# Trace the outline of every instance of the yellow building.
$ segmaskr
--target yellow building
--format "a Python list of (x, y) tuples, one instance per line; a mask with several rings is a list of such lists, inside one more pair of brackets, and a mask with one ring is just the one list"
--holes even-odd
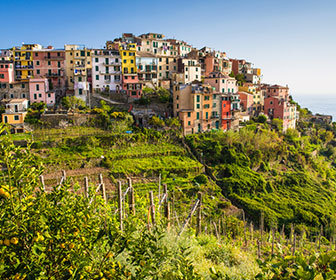
[(85, 101), (86, 101), (90, 89), (89, 88), (88, 78), (91, 74), (92, 65), (91, 60), (92, 50), (87, 48), (83, 46), (75, 45), (65, 45), (66, 72), (67, 77), (68, 93), (74, 93), (74, 96), (78, 97)]
[(15, 74), (15, 79), (21, 81), (28, 81), (29, 78), (33, 78), (33, 67), (34, 69), (33, 60), (33, 50), (41, 49), (42, 47), (41, 45), (37, 44), (22, 44), (22, 46), (20, 47), (15, 47), (12, 49), (13, 53), (14, 64)]
[(15, 113), (3, 113), (2, 116), (2, 121), (3, 123), (7, 123), (11, 125), (23, 124), (24, 122), (25, 117), (27, 113), (28, 112), (19, 112)]
[(27, 113), (28, 103), (28, 99), (12, 99), (10, 100), (2, 100), (3, 103), (5, 103), (5, 113), (2, 114), (2, 122), (11, 125), (14, 132), (23, 132), (24, 128), (23, 123), (24, 125), (24, 120)]
[(124, 43), (119, 45), (119, 52), (121, 56), (122, 64), (122, 74), (133, 74), (137, 73), (136, 60), (136, 44), (134, 43)]

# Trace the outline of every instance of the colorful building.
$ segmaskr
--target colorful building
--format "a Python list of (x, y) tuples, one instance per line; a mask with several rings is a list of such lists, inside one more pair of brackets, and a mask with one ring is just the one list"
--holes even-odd
[(271, 85), (273, 86), (268, 85), (265, 90), (266, 92), (266, 96), (264, 100), (264, 112), (270, 119), (277, 118), (283, 120), (283, 131), (285, 131), (289, 128), (295, 128), (296, 126), (297, 113), (295, 104), (291, 104), (289, 98), (289, 88), (277, 85)]
[(156, 56), (151, 53), (138, 51), (136, 55), (136, 61), (137, 69), (139, 80), (140, 81), (145, 85), (150, 87), (157, 86), (158, 86), (158, 76), (159, 60)]
[(22, 44), (22, 46), (20, 47), (15, 47), (12, 49), (13, 53), (13, 57), (15, 73), (15, 80), (18, 81), (25, 81), (27, 82), (29, 78), (33, 78), (34, 74), (33, 53), (34, 50), (42, 49), (42, 46), (38, 44)]
[(184, 79), (183, 83), (186, 84), (190, 83), (194, 81), (201, 81), (201, 67), (197, 59), (184, 58), (180, 58), (178, 59), (177, 72), (179, 73), (183, 73), (184, 75), (183, 79)]
[(87, 102), (89, 101), (89, 94), (91, 90), (92, 74), (91, 54), (92, 50), (85, 47), (86, 46), (72, 45), (65, 45), (65, 56), (67, 83), (67, 94), (72, 95), (83, 100)]
[(0, 84), (10, 84), (14, 82), (14, 65), (13, 61), (9, 60), (0, 60)]
[(49, 86), (49, 82), (47, 78), (34, 78), (29, 80), (29, 90), (30, 102), (31, 104), (36, 102), (37, 103), (42, 102), (46, 104), (48, 106), (54, 106), (55, 104), (55, 92), (54, 90), (50, 90)]
[(2, 122), (11, 125), (12, 129), (15, 133), (18, 132), (23, 132), (24, 130), (24, 120), (27, 113), (28, 104), (28, 100), (26, 99), (14, 99), (10, 100), (2, 100), (3, 103), (5, 103), (5, 113), (2, 114)]
[(142, 84), (138, 78), (136, 62), (136, 43), (119, 43), (119, 52), (121, 57), (122, 67), (122, 87), (128, 96), (135, 98), (140, 98), (142, 93)]
[(92, 58), (92, 80), (93, 90), (97, 92), (101, 91), (110, 92), (119, 92), (122, 90), (121, 57), (118, 49), (111, 49), (113, 48), (105, 50), (97, 49), (93, 51)]
[(28, 99), (29, 97), (29, 83), (27, 82), (16, 82), (16, 81), (12, 83), (6, 83), (0, 84), (0, 100), (5, 99)]
[(253, 109), (254, 101), (253, 97), (254, 97), (252, 93), (247, 92), (243, 91), (240, 91), (238, 92), (240, 99), (241, 108), (243, 112), (247, 112), (250, 115), (254, 114), (253, 113)]
[(48, 85), (49, 89), (54, 91), (58, 98), (60, 98), (65, 95), (66, 78), (65, 73), (65, 53), (64, 49), (55, 49), (51, 46), (46, 47), (48, 48), (44, 48), (33, 50), (33, 63), (34, 67), (33, 72), (33, 77), (41, 79), (42, 78), (46, 78), (48, 81)]
[(218, 129), (220, 126), (219, 119), (217, 122), (213, 123), (212, 115), (213, 111), (213, 95), (214, 97), (213, 87), (195, 82), (187, 85), (186, 84), (174, 85), (173, 96), (173, 106), (174, 116), (179, 118), (181, 122), (183, 130), (184, 135), (207, 131), (214, 129)]

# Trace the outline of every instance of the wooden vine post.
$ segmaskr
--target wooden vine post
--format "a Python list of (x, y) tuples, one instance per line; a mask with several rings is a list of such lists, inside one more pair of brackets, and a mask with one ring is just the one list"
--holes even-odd
[(99, 182), (101, 189), (103, 198), (105, 203), (107, 203), (107, 200), (105, 186), (103, 181), (103, 177), (101, 173), (99, 175)]
[(200, 191), (198, 194), (198, 199), (199, 201), (197, 211), (197, 224), (196, 235), (202, 234), (201, 233), (201, 229), (202, 213), (202, 194)]
[(118, 210), (120, 226), (120, 230), (123, 231), (123, 217), (122, 200), (122, 192), (121, 181), (118, 181)]
[(84, 187), (85, 191), (84, 189), (85, 193), (85, 195), (88, 199), (89, 197), (89, 186), (88, 177), (85, 177), (84, 180)]
[(45, 193), (45, 186), (44, 177), (45, 176), (41, 175), (40, 175), (39, 179), (40, 177), (40, 182), (42, 186), (42, 189)]
[(164, 215), (167, 221), (167, 229), (171, 228), (170, 227), (170, 204), (168, 200), (168, 193), (167, 184), (162, 185), (164, 186), (164, 197), (165, 195), (164, 204)]
[(151, 191), (149, 192), (150, 206), (150, 212), (151, 216), (152, 224), (155, 225), (155, 209), (154, 200), (153, 191)]
[(129, 191), (129, 211), (131, 215), (135, 215), (135, 201), (134, 188), (132, 186), (132, 182), (131, 178), (128, 178), (128, 187), (130, 188)]

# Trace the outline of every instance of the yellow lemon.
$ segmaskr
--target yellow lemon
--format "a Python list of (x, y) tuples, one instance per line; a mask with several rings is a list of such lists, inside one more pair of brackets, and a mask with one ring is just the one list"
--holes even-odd
[(65, 248), (65, 244), (63, 243), (59, 246), (63, 249)]
[(74, 243), (70, 243), (69, 246), (70, 249), (72, 249), (76, 246), (75, 245)]
[(9, 239), (5, 239), (3, 243), (5, 244), (3, 245), (10, 246), (10, 240)]
[(11, 243), (15, 245), (18, 244), (18, 240), (19, 241), (17, 237), (12, 237), (10, 241)]

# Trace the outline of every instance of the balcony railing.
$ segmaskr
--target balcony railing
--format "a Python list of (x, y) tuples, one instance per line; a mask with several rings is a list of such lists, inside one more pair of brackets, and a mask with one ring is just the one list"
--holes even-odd
[(33, 69), (33, 65), (15, 65), (15, 69), (19, 70), (22, 69)]
[(46, 76), (49, 77), (62, 77), (63, 75), (63, 73), (47, 73)]

